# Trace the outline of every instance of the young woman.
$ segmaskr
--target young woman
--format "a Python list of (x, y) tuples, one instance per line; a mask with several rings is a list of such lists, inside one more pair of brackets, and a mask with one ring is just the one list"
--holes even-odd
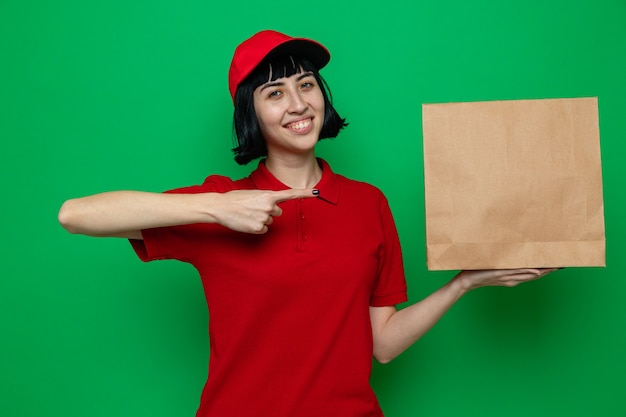
[(331, 59), (327, 49), (317, 42), (263, 30), (237, 47), (229, 70), (229, 87), (235, 105), (234, 122), (238, 145), (234, 150), (237, 163), (244, 164), (264, 156), (249, 177), (235, 180), (212, 174), (201, 184), (160, 194), (132, 191), (110, 192), (66, 201), (59, 214), (60, 223), (71, 233), (128, 238), (141, 260), (176, 259), (193, 264), (201, 275), (210, 314), (210, 365), (197, 416), (202, 417), (379, 417), (383, 415), (369, 382), (373, 357), (384, 364), (397, 356), (429, 330), (459, 298), (472, 289), (488, 285), (511, 286), (540, 277), (552, 270), (526, 269), (498, 271), (464, 271), (426, 299), (397, 311), (395, 305), (406, 301), (406, 287), (399, 240), (389, 206), (383, 194), (373, 186), (335, 174), (327, 162), (315, 157), (315, 144), (321, 139), (336, 136), (346, 123), (333, 108), (319, 71)]

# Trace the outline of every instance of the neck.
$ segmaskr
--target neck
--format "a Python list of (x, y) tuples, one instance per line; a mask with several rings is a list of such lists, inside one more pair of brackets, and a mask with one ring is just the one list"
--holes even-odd
[(268, 157), (265, 162), (267, 168), (279, 181), (293, 189), (299, 189), (312, 188), (318, 183), (322, 176), (322, 170), (316, 159), (314, 154), (306, 157), (285, 159), (277, 157)]

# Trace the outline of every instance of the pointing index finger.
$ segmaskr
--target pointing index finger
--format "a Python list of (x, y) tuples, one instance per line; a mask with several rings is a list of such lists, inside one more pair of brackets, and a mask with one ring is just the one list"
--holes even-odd
[(278, 203), (289, 200), (300, 198), (306, 198), (317, 197), (319, 194), (319, 190), (311, 188), (305, 189), (290, 189), (278, 191), (274, 193), (275, 202)]

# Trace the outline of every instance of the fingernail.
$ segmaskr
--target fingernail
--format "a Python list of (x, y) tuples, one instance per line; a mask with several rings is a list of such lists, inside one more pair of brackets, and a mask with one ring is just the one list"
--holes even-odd
[(312, 192), (312, 194), (316, 196), (319, 195), (320, 191), (317, 189), (313, 189)]

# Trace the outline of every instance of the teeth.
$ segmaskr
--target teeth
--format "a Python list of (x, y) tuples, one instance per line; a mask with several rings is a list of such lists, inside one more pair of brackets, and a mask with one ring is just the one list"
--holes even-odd
[(289, 128), (297, 130), (299, 130), (303, 129), (307, 127), (311, 124), (311, 120), (309, 119), (289, 124)]

